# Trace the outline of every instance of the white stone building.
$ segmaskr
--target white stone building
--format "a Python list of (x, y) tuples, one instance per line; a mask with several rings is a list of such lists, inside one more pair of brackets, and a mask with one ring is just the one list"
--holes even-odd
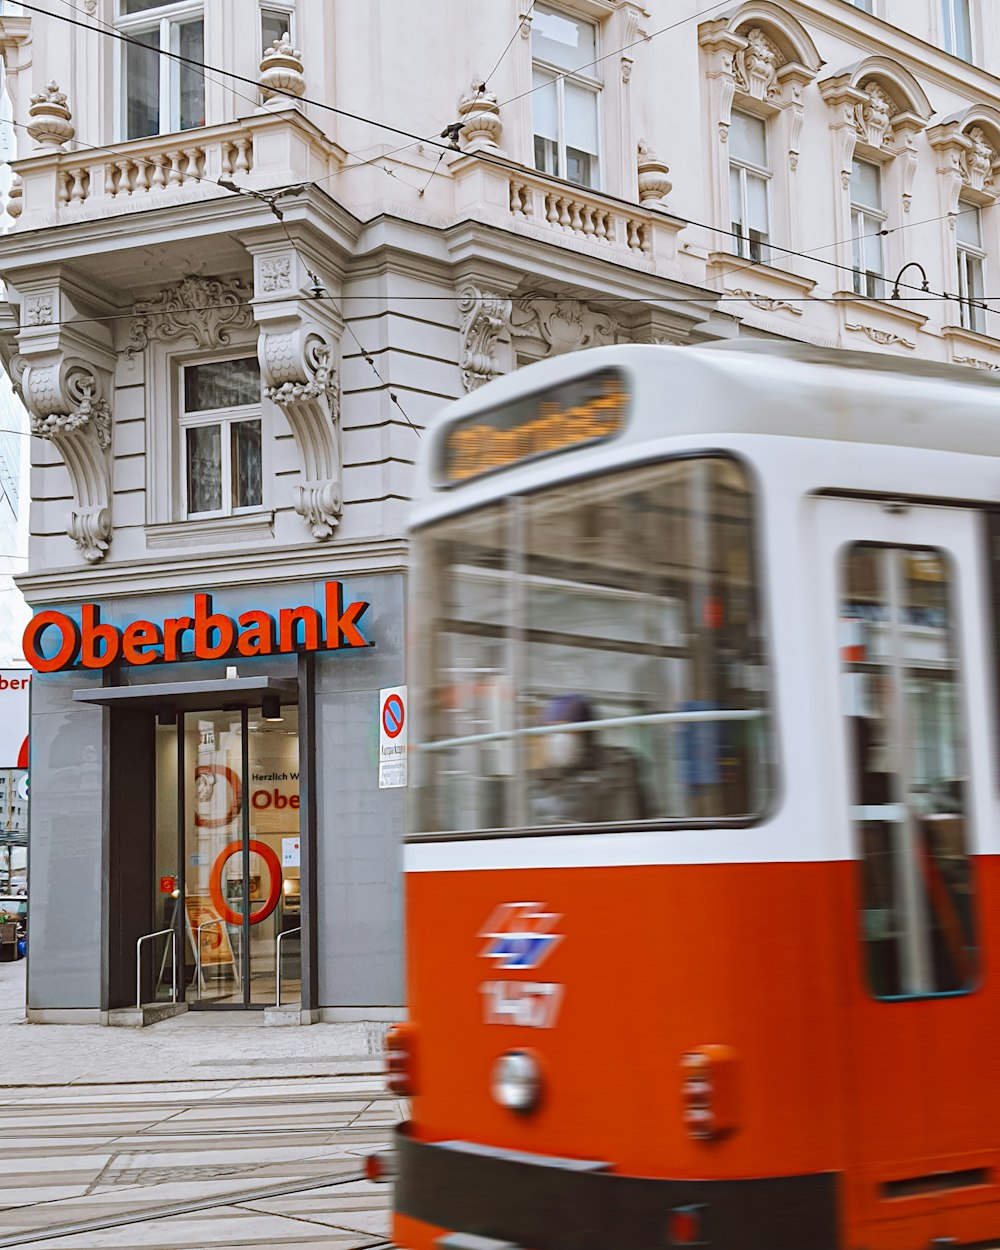
[[(178, 897), (207, 899), (205, 849), (189, 839), (213, 821), (243, 846), (243, 877), (209, 909), (252, 893), (268, 832), (243, 803), (212, 816), (196, 782), (237, 766), (197, 760), (247, 742), (268, 718), (265, 697), (297, 708), (296, 808), (303, 860), (282, 887), (301, 907), (272, 912), (268, 941), (300, 924), (302, 1013), (386, 1019), (401, 1008), (396, 851), (402, 799), (375, 782), (379, 690), (402, 684), (404, 534), (410, 473), (422, 425), (447, 401), (524, 362), (609, 342), (688, 343), (738, 335), (780, 336), (1000, 369), (1000, 331), (988, 297), (1000, 293), (1000, 78), (1000, 11), (987, 0), (762, 0), (711, 5), (690, 0), (470, 0), (445, 6), (383, 0), (40, 0), (3, 6), (0, 34), (19, 135), (12, 234), (0, 241), (0, 274), (9, 286), (0, 340), (32, 419), (30, 570), (19, 581), (35, 610), (112, 625), (133, 648), (121, 664), (93, 642), (89, 662), (58, 624), (38, 634), (32, 730), (33, 955), (29, 994), (35, 1018), (102, 1018), (129, 999), (136, 936), (175, 923), (192, 972)], [(316, 655), (304, 626), (289, 644), (231, 656), (215, 634), (169, 654), (163, 629), (205, 591), (235, 617), (319, 603), (332, 580), (364, 600), (370, 655)], [(189, 1001), (267, 1002), (279, 957), (246, 918), (230, 953), (231, 993), (185, 977)], [(106, 901), (80, 929), (80, 888)]]

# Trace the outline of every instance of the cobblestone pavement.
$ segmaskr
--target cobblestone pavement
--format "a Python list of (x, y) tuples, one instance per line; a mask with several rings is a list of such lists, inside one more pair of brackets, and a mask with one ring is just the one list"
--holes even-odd
[(390, 1188), (361, 1179), (363, 1156), (384, 1146), (406, 1108), (385, 1092), (378, 1057), (369, 1053), (363, 1027), (268, 1028), (229, 1016), (195, 1019), (189, 1015), (140, 1031), (83, 1026), (28, 1025), (23, 1019), (23, 965), (0, 965), (0, 1245), (62, 1250), (103, 1247), (223, 1250), (278, 1246), (368, 1250), (388, 1244)]

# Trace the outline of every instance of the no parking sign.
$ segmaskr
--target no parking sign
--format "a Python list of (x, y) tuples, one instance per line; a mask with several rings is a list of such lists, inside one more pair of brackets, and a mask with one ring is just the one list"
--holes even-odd
[(398, 788), (407, 786), (407, 686), (381, 689), (379, 696), (379, 788)]

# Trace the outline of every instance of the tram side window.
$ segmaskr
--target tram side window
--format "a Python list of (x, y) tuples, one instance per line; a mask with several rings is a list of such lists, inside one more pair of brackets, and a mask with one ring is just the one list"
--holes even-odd
[(420, 702), (430, 722), (424, 729), (417, 770), (419, 826), (427, 831), (751, 817), (767, 803), (771, 769), (766, 664), (754, 573), (752, 497), (743, 469), (728, 458), (688, 459), (561, 485), (449, 522), (421, 536), (417, 545), (418, 629), (426, 652), (419, 666), (434, 684)]
[(962, 729), (962, 684), (954, 633), (953, 595), (948, 561), (940, 551), (857, 544), (846, 552), (840, 617), (843, 708), (847, 718), (852, 787), (851, 812), (859, 851), (861, 930), (869, 987), (876, 997), (893, 998), (969, 990), (976, 978), (977, 956), (971, 865), (967, 850), (967, 768)]

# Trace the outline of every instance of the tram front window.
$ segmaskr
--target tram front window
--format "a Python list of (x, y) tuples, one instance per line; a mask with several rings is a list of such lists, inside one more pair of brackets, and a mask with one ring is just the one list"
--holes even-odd
[(728, 458), (680, 460), (556, 486), (427, 528), (417, 540), (418, 630), (424, 651), (417, 669), (428, 684), (422, 693), (418, 782), (420, 827), (427, 831), (751, 817), (765, 805), (770, 771), (766, 665), (753, 565), (752, 496), (744, 470)]

